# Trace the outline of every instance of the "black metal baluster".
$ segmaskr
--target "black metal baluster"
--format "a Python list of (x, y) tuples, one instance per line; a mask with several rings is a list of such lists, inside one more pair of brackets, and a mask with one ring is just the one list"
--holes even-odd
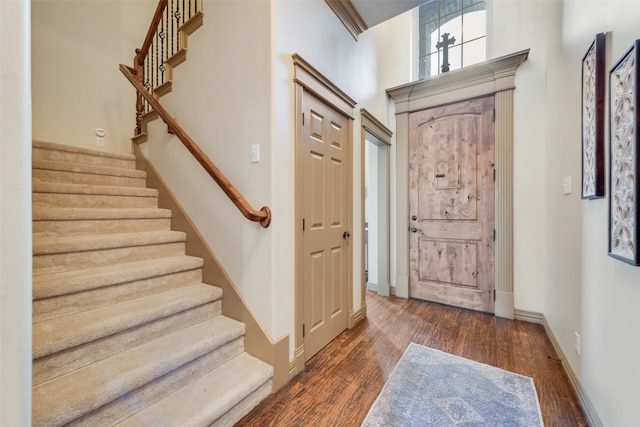
[[(145, 67), (146, 69), (144, 73), (144, 83), (145, 87), (149, 92), (150, 90), (150, 60), (148, 54), (146, 58), (145, 56)], [(143, 109), (144, 113), (147, 113), (149, 111), (149, 107), (148, 102), (144, 97), (143, 99), (143, 104), (144, 108)]]
[(169, 18), (171, 21), (171, 38), (170, 42), (171, 48), (170, 56), (173, 56), (175, 52), (176, 51), (174, 42), (175, 36), (174, 29), (173, 4), (173, 0), (169, 0), (168, 11)]
[(182, 15), (179, 4), (179, 0), (176, 0), (175, 11), (176, 26), (177, 30), (176, 35), (176, 50), (177, 52), (180, 48), (180, 30), (179, 32), (181, 15)]
[(182, 0), (182, 24), (184, 24), (186, 16), (185, 1), (186, 0)]
[(155, 82), (154, 89), (153, 87), (152, 94), (158, 85), (159, 84), (158, 79), (159, 74), (158, 71), (158, 59), (159, 61), (158, 54), (158, 34), (156, 30), (156, 33), (154, 37), (154, 44), (155, 62), (154, 66)]
[(164, 58), (164, 62), (165, 61), (170, 57), (170, 40), (169, 27), (170, 11), (168, 3), (165, 9), (165, 16), (164, 20), (165, 32), (164, 42), (166, 49), (166, 54)]
[(160, 56), (160, 60), (158, 63), (160, 73), (160, 84), (164, 83), (164, 36), (163, 38), (164, 34), (163, 32), (164, 28), (164, 22), (162, 19), (159, 24), (160, 28), (158, 33), (159, 41)]

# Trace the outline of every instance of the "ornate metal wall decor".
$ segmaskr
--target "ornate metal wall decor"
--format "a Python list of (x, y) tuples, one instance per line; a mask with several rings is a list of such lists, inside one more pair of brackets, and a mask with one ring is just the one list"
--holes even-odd
[(604, 107), (605, 85), (605, 41), (606, 37), (604, 33), (599, 33), (585, 55), (582, 62), (582, 199), (592, 199), (604, 196)]
[(610, 106), (609, 110), (610, 130), (610, 162), (609, 235), (609, 255), (630, 264), (639, 265), (638, 248), (638, 228), (639, 214), (637, 201), (640, 173), (637, 156), (638, 148), (638, 93), (640, 40), (636, 40), (634, 44), (610, 70)]

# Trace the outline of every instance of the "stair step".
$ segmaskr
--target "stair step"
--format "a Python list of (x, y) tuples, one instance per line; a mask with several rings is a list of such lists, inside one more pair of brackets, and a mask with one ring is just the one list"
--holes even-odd
[(150, 340), (203, 321), (221, 314), (221, 303), (222, 291), (218, 288), (201, 283), (167, 291), (89, 311), (61, 317), (33, 324), (33, 375), (35, 384), (54, 378), (132, 347), (139, 346)]
[(154, 189), (130, 187), (120, 187), (96, 185), (70, 184), (39, 182), (35, 181), (32, 186), (33, 190), (32, 200), (35, 207), (39, 204), (62, 207), (107, 208), (157, 208), (158, 191)]
[[(244, 333), (244, 325), (221, 315), (90, 365), (68, 374), (35, 386), (33, 390), (33, 426), (58, 426), (75, 420), (94, 410), (99, 410), (80, 421), (87, 425), (110, 425), (164, 396), (177, 385), (181, 386), (225, 362), (228, 357), (234, 357), (243, 351), (240, 338)], [(234, 346), (232, 350), (225, 349), (227, 343)], [(199, 360), (206, 360), (205, 367), (200, 366)], [(179, 422), (173, 425), (185, 425)]]
[(82, 184), (116, 186), (145, 187), (146, 183), (146, 172), (134, 169), (126, 168), (126, 169), (92, 165), (44, 160), (32, 160), (32, 173), (33, 181), (64, 183)]
[(48, 160), (61, 162), (80, 163), (88, 165), (92, 165), (128, 169), (135, 169), (135, 156), (126, 154), (113, 153), (70, 146), (48, 142), (40, 141), (33, 141), (32, 148), (32, 160)]
[(108, 233), (139, 232), (170, 229), (171, 211), (167, 209), (153, 208), (64, 208), (39, 205), (33, 207), (33, 223), (32, 230), (35, 238), (42, 236), (70, 235), (95, 233), (104, 234)]
[(184, 255), (185, 248), (186, 234), (182, 232), (172, 231), (152, 231), (148, 232), (96, 235), (81, 235), (65, 237), (46, 237), (34, 239), (33, 246), (33, 268), (34, 276), (42, 274), (73, 270), (78, 270), (122, 263), (174, 256)]
[(33, 277), (33, 321), (38, 322), (56, 317), (95, 309), (106, 305), (119, 303), (127, 299), (138, 298), (168, 289), (191, 285), (202, 282), (203, 259), (184, 255), (173, 257), (133, 262), (119, 265), (117, 269), (107, 266), (42, 275)]
[[(273, 368), (246, 353), (245, 352), (177, 391), (121, 422), (116, 426), (123, 427), (129, 427), (145, 425), (162, 426), (186, 426), (232, 425), (240, 419), (261, 400), (271, 392), (271, 378), (273, 374)], [(254, 401), (242, 406), (245, 396), (249, 396)], [(219, 420), (229, 414), (223, 421)]]
[(203, 260), (185, 255), (186, 233), (171, 231), (171, 210), (158, 208), (158, 191), (146, 188), (146, 172), (136, 170), (135, 156), (34, 141), (32, 155), (33, 316), (32, 337), (32, 426), (84, 425), (88, 426), (137, 425), (233, 425), (270, 393), (273, 368), (244, 352), (245, 325), (221, 315), (222, 290), (203, 283)]

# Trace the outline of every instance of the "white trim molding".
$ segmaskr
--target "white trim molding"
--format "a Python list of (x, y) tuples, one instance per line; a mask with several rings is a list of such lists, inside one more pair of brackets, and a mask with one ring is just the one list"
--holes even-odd
[(356, 41), (359, 35), (368, 29), (367, 24), (350, 1), (338, 0), (324, 0), (329, 7), (336, 15)]

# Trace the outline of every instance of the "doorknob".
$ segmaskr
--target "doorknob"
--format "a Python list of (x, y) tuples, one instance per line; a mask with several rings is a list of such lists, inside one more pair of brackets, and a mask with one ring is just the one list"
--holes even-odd
[(346, 239), (350, 237), (350, 235), (349, 231), (345, 231), (343, 234), (343, 239)]
[(415, 215), (414, 214), (411, 218), (411, 220), (415, 221), (416, 219), (417, 221), (417, 216)]
[(415, 227), (411, 227), (410, 230), (411, 232), (415, 233), (420, 230)]

